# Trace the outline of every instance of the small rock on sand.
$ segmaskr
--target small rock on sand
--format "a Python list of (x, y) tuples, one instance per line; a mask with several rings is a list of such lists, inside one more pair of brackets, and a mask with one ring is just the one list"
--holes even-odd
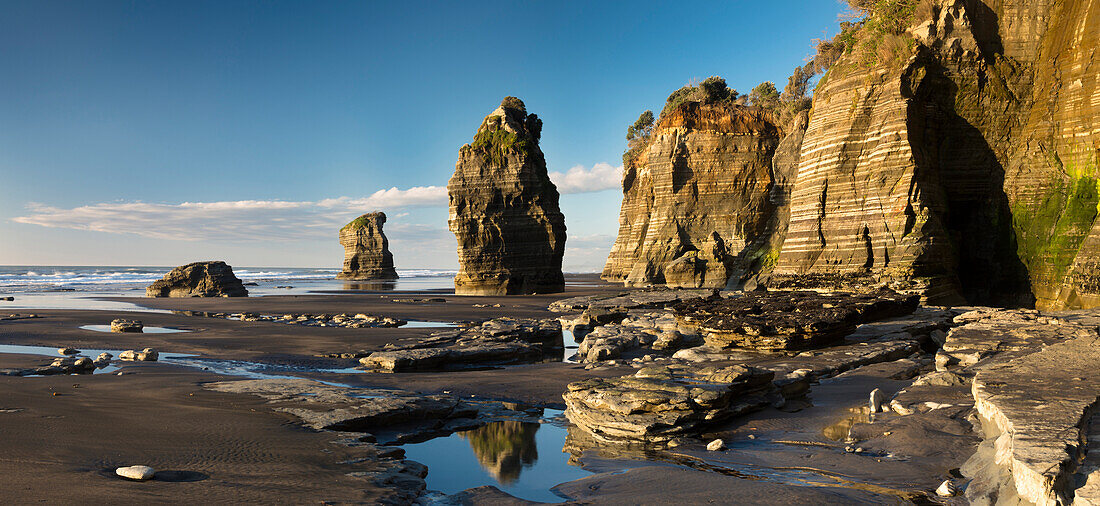
[(157, 361), (159, 357), (159, 353), (155, 350), (151, 348), (146, 348), (140, 352), (137, 352), (133, 350), (127, 350), (120, 353), (119, 358), (126, 361)]
[(951, 497), (957, 495), (958, 491), (957, 487), (952, 480), (946, 480), (935, 490), (936, 494), (942, 497)]
[(136, 466), (121, 467), (117, 468), (115, 472), (119, 476), (127, 479), (139, 481), (144, 481), (152, 479), (155, 475), (155, 471), (152, 467), (141, 465), (134, 465)]
[(886, 410), (884, 405), (886, 402), (885, 394), (879, 389), (877, 388), (870, 392), (869, 401), (869, 406), (871, 413), (885, 412)]
[(725, 442), (721, 439), (716, 439), (707, 444), (707, 449), (710, 451), (722, 451), (725, 447)]

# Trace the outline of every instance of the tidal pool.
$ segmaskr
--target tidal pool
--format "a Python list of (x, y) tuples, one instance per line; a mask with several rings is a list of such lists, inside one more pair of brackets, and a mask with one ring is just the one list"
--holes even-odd
[[(569, 463), (570, 455), (563, 450), (567, 433), (566, 428), (550, 423), (537, 423), (518, 421), (497, 421), (479, 428), (461, 432), (420, 443), (403, 445), (407, 458), (428, 465), (427, 489), (452, 494), (473, 487), (492, 485), (514, 496), (531, 501), (560, 502), (566, 499), (549, 490), (556, 485), (590, 476), (590, 472)], [(546, 410), (546, 416), (551, 417), (562, 414), (557, 410)]]
[[(144, 326), (141, 333), (172, 333), (191, 332), (188, 330), (179, 329), (173, 328), (149, 326)], [(84, 325), (79, 327), (80, 329), (89, 330), (100, 332), (112, 332), (110, 325)]]

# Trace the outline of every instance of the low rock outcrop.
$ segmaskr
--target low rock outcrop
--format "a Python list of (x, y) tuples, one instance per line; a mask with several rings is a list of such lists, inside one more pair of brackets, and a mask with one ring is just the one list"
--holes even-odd
[(459, 271), (455, 279), (455, 292), (460, 295), (503, 295), (559, 292), (564, 290), (564, 279), (561, 268), (566, 238), (565, 221), (558, 204), (559, 193), (548, 176), (544, 156), (538, 145), (543, 123), (535, 114), (528, 114), (522, 101), (508, 96), (498, 108), (485, 118), (471, 143), (462, 147), (455, 171), (448, 184), (450, 206), (449, 227), (458, 240)]
[(142, 322), (137, 320), (119, 319), (113, 319), (110, 324), (110, 329), (112, 332), (123, 333), (142, 333), (144, 327)]
[(373, 212), (361, 216), (344, 226), (339, 233), (339, 240), (345, 251), (343, 269), (336, 277), (337, 279), (352, 280), (391, 280), (399, 277), (394, 267), (392, 254), (389, 250), (388, 240), (383, 231), (383, 226), (386, 221), (386, 215), (381, 212)]
[(693, 435), (706, 426), (727, 420), (735, 416), (764, 408), (770, 404), (769, 394), (775, 391), (772, 381), (774, 372), (739, 365), (720, 368), (701, 368), (694, 371), (661, 366), (643, 368), (633, 375), (610, 379), (596, 378), (571, 383), (563, 397), (567, 406), (566, 415), (571, 422), (601, 440), (616, 442), (626, 441), (663, 442), (679, 436)]
[(834, 343), (855, 331), (858, 324), (912, 313), (919, 303), (919, 296), (903, 296), (887, 290), (874, 294), (823, 294), (815, 292), (786, 292), (780, 291), (748, 292), (741, 296), (730, 298), (713, 298), (705, 301), (682, 303), (675, 307), (680, 325), (695, 328), (704, 335), (708, 345), (719, 348), (737, 347), (766, 351), (794, 350), (822, 346)]
[(146, 297), (243, 297), (248, 295), (248, 291), (234, 274), (231, 267), (222, 261), (207, 261), (192, 263), (175, 268), (159, 280), (147, 287)]
[(477, 327), (433, 333), (431, 337), (406, 345), (387, 344), (384, 350), (372, 353), (359, 361), (367, 369), (384, 372), (399, 372), (450, 369), (482, 364), (503, 364), (533, 362), (541, 360), (551, 352), (562, 353), (563, 347), (560, 323), (555, 320), (518, 320), (507, 317), (488, 321)]

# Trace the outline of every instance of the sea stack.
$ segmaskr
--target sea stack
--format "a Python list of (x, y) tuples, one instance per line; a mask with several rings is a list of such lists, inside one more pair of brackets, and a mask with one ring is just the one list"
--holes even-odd
[(514, 97), (506, 97), (498, 108), (484, 119), (472, 143), (462, 146), (454, 174), (448, 184), (450, 205), (449, 228), (457, 237), (460, 269), (455, 279), (455, 293), (461, 295), (504, 295), (560, 292), (564, 290), (564, 279), (561, 268), (566, 238), (565, 218), (559, 209), (557, 188), (548, 177), (544, 156), (538, 145), (543, 123), (535, 114), (528, 114), (522, 101)]
[(243, 297), (248, 295), (248, 291), (234, 274), (231, 267), (222, 261), (206, 261), (192, 263), (175, 268), (159, 280), (147, 287), (146, 296), (151, 297)]
[(343, 269), (336, 277), (337, 279), (352, 280), (393, 280), (399, 277), (394, 267), (392, 255), (388, 248), (388, 240), (382, 230), (387, 216), (382, 212), (373, 212), (362, 215), (340, 229), (339, 239), (345, 250)]
[(708, 100), (700, 91), (690, 90), (701, 98), (674, 104), (675, 93), (652, 131), (624, 159), (623, 194), (618, 235), (602, 274), (603, 279), (623, 282), (628, 286), (663, 284), (676, 287), (721, 288), (758, 272), (772, 248), (769, 241), (776, 205), (769, 196), (773, 190), (772, 159), (782, 135), (773, 114), (760, 108), (741, 105), (726, 98)]

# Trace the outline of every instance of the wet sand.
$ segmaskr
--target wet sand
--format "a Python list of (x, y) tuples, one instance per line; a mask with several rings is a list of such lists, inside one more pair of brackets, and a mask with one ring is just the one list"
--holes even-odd
[[(347, 473), (372, 470), (372, 463), (340, 464), (364, 456), (362, 452), (335, 443), (335, 434), (301, 429), (290, 416), (274, 412), (258, 398), (205, 391), (200, 383), (225, 378), (168, 365), (124, 365), (122, 377), (113, 374), (27, 378), (0, 376), (0, 429), (6, 446), (0, 461), (5, 500), (10, 504), (46, 503), (177, 503), (205, 500), (214, 502), (315, 503), (319, 501), (372, 503), (387, 492)], [(163, 473), (151, 482), (128, 482), (114, 476), (115, 467), (146, 464)]]

